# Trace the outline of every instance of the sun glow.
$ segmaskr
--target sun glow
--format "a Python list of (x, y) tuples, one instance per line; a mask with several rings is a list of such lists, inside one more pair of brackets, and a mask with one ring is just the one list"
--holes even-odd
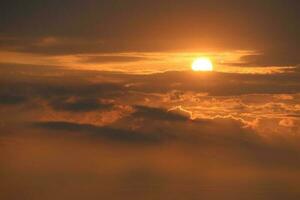
[(192, 70), (195, 71), (213, 71), (213, 65), (210, 59), (205, 57), (200, 57), (202, 58), (197, 58), (197, 59), (193, 61), (192, 66)]

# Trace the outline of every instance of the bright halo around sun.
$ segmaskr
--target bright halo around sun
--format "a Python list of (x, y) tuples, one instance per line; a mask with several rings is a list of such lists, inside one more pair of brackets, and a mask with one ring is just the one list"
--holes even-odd
[(195, 71), (213, 71), (213, 65), (212, 61), (209, 58), (203, 57), (199, 58), (198, 58), (193, 61), (192, 66), (192, 70)]

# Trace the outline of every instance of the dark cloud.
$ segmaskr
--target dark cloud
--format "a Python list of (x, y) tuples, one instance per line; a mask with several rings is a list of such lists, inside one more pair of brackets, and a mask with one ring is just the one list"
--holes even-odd
[(133, 113), (118, 120), (107, 126), (98, 126), (90, 124), (82, 124), (69, 122), (59, 121), (38, 122), (34, 123), (34, 127), (55, 131), (66, 131), (72, 133), (78, 132), (88, 134), (85, 136), (97, 137), (120, 142), (129, 142), (142, 143), (146, 142), (155, 143), (171, 142), (173, 141), (200, 144), (206, 147), (206, 144), (213, 145), (231, 146), (236, 147), (251, 145), (259, 142), (259, 137), (250, 130), (243, 128), (241, 122), (231, 119), (201, 120), (202, 119), (192, 120), (186, 116), (177, 113), (173, 113), (162, 108), (158, 108), (142, 106), (135, 106)]
[[(160, 132), (174, 135), (180, 141), (201, 146), (206, 149), (207, 146), (216, 146), (229, 147), (234, 149), (245, 150), (242, 148), (255, 150), (260, 144), (261, 140), (259, 136), (254, 133), (251, 129), (243, 128), (243, 124), (239, 121), (231, 118), (199, 119), (192, 120), (186, 116), (175, 113), (171, 113), (165, 109), (145, 107), (139, 107), (132, 115), (120, 120), (123, 124), (132, 122), (136, 122), (135, 124), (139, 131), (145, 131), (151, 133)], [(138, 119), (142, 119), (142, 121), (138, 121)]]
[[(151, 1), (142, 1), (130, 0), (125, 3), (121, 1), (110, 1), (104, 0), (98, 1), (88, 0), (83, 5), (81, 1), (46, 1), (42, 4), (38, 2), (32, 2), (25, 4), (21, 1), (16, 0), (11, 2), (5, 1), (1, 2), (1, 12), (0, 31), (5, 38), (9, 37), (21, 41), (14, 45), (12, 39), (8, 40), (10, 47), (15, 46), (19, 51), (53, 54), (66, 54), (84, 52), (138, 51), (156, 51), (186, 49), (242, 49), (261, 50), (267, 47), (273, 49), (285, 48), (299, 43), (299, 29), (298, 22), (300, 5), (298, 1), (291, 0), (287, 1), (279, 0), (274, 1), (266, 0), (241, 2), (234, 0), (224, 2), (203, 0), (199, 1), (187, 1), (175, 0), (170, 5), (168, 1), (155, 2)], [(57, 38), (52, 41), (48, 38)]]
[(28, 53), (34, 53), (38, 55), (65, 55), (85, 53), (114, 52), (113, 48), (107, 44), (107, 42), (99, 41), (99, 39), (95, 38), (92, 40), (80, 37), (71, 38), (65, 37), (49, 37), (16, 37), (10, 38), (4, 37), (0, 38), (0, 49), (5, 50)]
[[(300, 160), (296, 157), (300, 149), (292, 144), (293, 143), (290, 139), (284, 139), (280, 136), (278, 137), (273, 134), (271, 142), (269, 141), (253, 129), (246, 126), (242, 120), (229, 117), (209, 119), (196, 119), (192, 120), (189, 118), (176, 113), (171, 113), (167, 109), (159, 108), (140, 106), (135, 106), (135, 110), (131, 115), (124, 117), (110, 125), (112, 127), (120, 127), (120, 129), (126, 130), (131, 127), (135, 127), (135, 132), (142, 133), (149, 135), (157, 135), (158, 133), (169, 137), (168, 143), (188, 144), (197, 149), (196, 151), (214, 148), (223, 150), (220, 151), (230, 152), (242, 156), (245, 161), (253, 162), (260, 166), (288, 167), (295, 169), (300, 165)], [(165, 141), (163, 137), (159, 137), (164, 141)]]
[(4, 95), (0, 94), (0, 104), (8, 105), (12, 105), (19, 104), (23, 103), (27, 101), (27, 97), (15, 95)]
[(80, 112), (98, 111), (101, 110), (108, 110), (112, 109), (114, 105), (109, 103), (102, 103), (98, 101), (100, 100), (94, 99), (81, 99), (77, 100), (67, 99), (56, 99), (50, 102), (50, 106), (54, 109), (58, 111)]
[(58, 134), (67, 134), (78, 135), (80, 132), (84, 138), (93, 139), (97, 138), (112, 142), (125, 143), (129, 143), (138, 145), (143, 144), (161, 145), (168, 144), (187, 144), (197, 152), (207, 150), (212, 148), (219, 149), (216, 151), (225, 151), (221, 154), (227, 153), (242, 156), (244, 161), (254, 163), (259, 166), (287, 167), (295, 169), (300, 166), (300, 161), (298, 158), (299, 149), (295, 149), (290, 143), (275, 137), (273, 139), (271, 143), (266, 140), (250, 128), (246, 128), (242, 122), (232, 118), (217, 118), (209, 120), (189, 120), (182, 118), (177, 118), (164, 109), (154, 108), (139, 107), (135, 112), (107, 126), (97, 126), (90, 124), (83, 124), (58, 121), (38, 122), (34, 123), (34, 127), (50, 131), (54, 131)]
[[(65, 131), (97, 133), (103, 138), (107, 139), (111, 133), (120, 141), (122, 137), (116, 133), (124, 134), (125, 141), (130, 140), (129, 134), (133, 133), (134, 141), (170, 141), (182, 141), (191, 143), (195, 142), (202, 145), (224, 146), (239, 149), (243, 147), (252, 155), (265, 151), (267, 156), (271, 150), (265, 150), (258, 135), (251, 130), (243, 128), (248, 124), (228, 116), (224, 119), (206, 120), (192, 120), (188, 112), (181, 109), (169, 109), (168, 105), (172, 103), (162, 99), (165, 94), (175, 90), (180, 91), (183, 95), (187, 92), (199, 93), (208, 93), (208, 97), (229, 98), (233, 95), (237, 98), (243, 94), (284, 94), (300, 92), (298, 73), (266, 74), (267, 75), (249, 74), (211, 73), (173, 72), (144, 75), (133, 75), (118, 73), (57, 69), (53, 72), (50, 67), (40, 68), (31, 67), (32, 70), (25, 70), (28, 66), (3, 67), (1, 71), (6, 79), (1, 80), (1, 104), (19, 104), (26, 100), (35, 105), (46, 103), (53, 109), (52, 117), (57, 117), (59, 122), (49, 122), (41, 123), (40, 127)], [(78, 117), (73, 119), (74, 115), (84, 112), (87, 118), (91, 117), (89, 114), (99, 111), (116, 111), (118, 106), (122, 107), (132, 107), (132, 109), (124, 108), (126, 114), (118, 114), (115, 120), (110, 121), (101, 127), (90, 124), (86, 121), (80, 121)], [(247, 104), (233, 109), (234, 113), (249, 112), (259, 112), (263, 109), (269, 110), (268, 112), (284, 114), (289, 117), (295, 116), (296, 104), (289, 107), (285, 104), (262, 105), (256, 107)], [(144, 99), (155, 94), (159, 94), (160, 98), (153, 102)], [(66, 117), (62, 117), (58, 111), (63, 111), (70, 114)], [(213, 107), (217, 103), (216, 99), (209, 105)], [(72, 123), (63, 121), (71, 119)], [(294, 96), (287, 96), (293, 100)], [(197, 104), (201, 105), (201, 98)], [(38, 115), (47, 118), (47, 112), (45, 116)], [(132, 113), (128, 115), (129, 109)], [(156, 106), (146, 106), (147, 104)]]
[(116, 63), (129, 62), (134, 62), (148, 60), (146, 57), (136, 56), (83, 56), (81, 57), (82, 61), (80, 62), (89, 63), (113, 63), (118, 62)]
[(190, 120), (190, 118), (186, 116), (176, 113), (170, 112), (172, 111), (167, 111), (163, 109), (150, 107), (142, 106), (135, 106), (135, 110), (136, 110), (133, 115), (133, 117), (138, 117), (136, 118), (143, 117), (150, 118), (150, 119), (155, 120), (159, 120), (176, 121), (185, 121)]
[(171, 138), (171, 135), (157, 133), (149, 134), (133, 131), (134, 130), (119, 129), (111, 127), (102, 127), (86, 124), (82, 124), (63, 122), (40, 122), (35, 124), (36, 127), (56, 131), (66, 131), (76, 133), (81, 132), (89, 134), (88, 136), (92, 137), (92, 138), (96, 137), (106, 139), (111, 141), (127, 143), (146, 144), (144, 143), (155, 144), (160, 143)]
[(184, 91), (191, 91), (205, 93), (215, 96), (230, 96), (246, 94), (280, 94), (284, 93), (291, 94), (300, 92), (300, 86), (298, 81), (300, 76), (300, 74), (296, 73), (262, 74), (245, 74), (223, 73), (204, 73), (182, 72), (168, 72), (160, 74), (143, 75), (128, 78), (134, 84), (128, 89), (146, 92), (154, 92), (163, 93), (175, 90)]
[[(232, 182), (235, 188), (243, 188), (242, 199), (246, 192), (255, 193), (256, 189), (251, 189), (248, 179), (255, 179), (254, 186), (260, 185), (263, 180), (269, 183), (277, 179), (283, 182), (283, 186), (279, 184), (281, 191), (264, 188), (265, 193), (280, 194), (284, 197), (299, 194), (298, 190), (291, 191), (289, 187), (284, 187), (286, 183), (295, 185), (294, 178), (289, 179), (284, 177), (298, 177), (300, 164), (299, 155), (300, 151), (298, 129), (294, 127), (278, 129), (278, 120), (270, 118), (270, 122), (264, 124), (266, 131), (261, 134), (258, 122), (253, 127), (240, 118), (226, 116), (227, 108), (218, 112), (226, 117), (215, 117), (211, 119), (192, 119), (184, 109), (174, 108), (166, 97), (170, 91), (177, 90), (175, 101), (191, 91), (193, 94), (208, 93), (206, 97), (212, 99), (211, 104), (202, 104), (203, 99), (199, 98), (195, 105), (204, 108), (199, 114), (217, 112), (218, 103), (217, 98), (229, 101), (233, 98), (251, 102), (260, 102), (263, 97), (258, 96), (237, 96), (241, 94), (261, 93), (269, 97), (264, 101), (271, 102), (269, 106), (261, 105), (254, 107), (247, 103), (247, 110), (235, 106), (230, 114), (241, 113), (247, 117), (258, 115), (260, 109), (270, 116), (274, 112), (280, 112), (280, 116), (288, 118), (297, 115), (284, 115), (288, 109), (297, 109), (298, 99), (297, 95), (285, 95), (299, 90), (299, 74), (288, 72), (281, 74), (258, 75), (244, 74), (172, 72), (145, 75), (89, 71), (71, 70), (47, 67), (31, 66), (2, 65), (0, 72), (2, 76), (0, 87), (1, 98), (9, 93), (6, 102), (21, 103), (23, 101), (10, 99), (8, 97), (24, 97), (29, 102), (21, 108), (3, 105), (0, 110), (0, 136), (1, 160), (0, 173), (4, 179), (0, 184), (4, 189), (0, 194), (6, 199), (13, 197), (18, 200), (20, 194), (31, 199), (40, 199), (45, 196), (60, 199), (51, 189), (62, 192), (73, 189), (74, 199), (92, 194), (96, 198), (113, 199), (110, 195), (117, 191), (132, 190), (131, 197), (139, 193), (142, 199), (145, 193), (161, 199), (162, 194), (161, 190), (167, 187), (167, 194), (171, 190), (177, 198), (182, 189), (184, 194), (188, 185), (188, 193), (194, 193), (190, 198), (182, 195), (180, 199), (192, 199), (196, 196), (212, 195), (211, 190), (207, 194), (199, 190), (199, 186), (210, 182), (221, 191)], [(272, 94), (286, 94), (276, 98), (278, 104), (272, 104), (274, 98), (268, 96)], [(287, 121), (283, 125), (298, 125), (297, 122)], [(236, 198), (237, 192), (230, 189), (228, 193)], [(126, 199), (129, 193), (125, 193), (116, 199)], [(36, 188), (43, 188), (43, 193), (36, 192)], [(220, 181), (224, 181), (224, 185), (214, 185)], [(103, 190), (99, 188), (104, 182), (106, 186)], [(283, 99), (287, 99), (284, 105), (280, 104)], [(192, 111), (193, 107), (183, 107)], [(81, 190), (83, 184), (87, 189)], [(176, 106), (185, 102), (179, 101)], [(146, 166), (148, 170), (140, 170)], [(108, 109), (110, 113), (102, 112)]]
[[(93, 99), (99, 97), (108, 98), (114, 96), (118, 96), (126, 90), (122, 83), (115, 83), (106, 78), (103, 82), (100, 77), (99, 83), (93, 83), (92, 80), (97, 78), (97, 76), (101, 74), (90, 71), (91, 72), (86, 71), (62, 69), (58, 67), (46, 66), (23, 65), (11, 64), (1, 64), (0, 74), (2, 76), (0, 88), (0, 94), (9, 94), (13, 93), (13, 96), (23, 96), (31, 98), (43, 98), (49, 100), (57, 98), (79, 97), (89, 98)], [(105, 72), (102, 74), (105, 76)]]
[(273, 66), (285, 67), (298, 66), (300, 63), (300, 58), (299, 49), (295, 48), (292, 47), (294, 46), (289, 46), (289, 47), (281, 49), (277, 49), (272, 51), (266, 51), (261, 54), (255, 55), (250, 55), (244, 56), (240, 59), (240, 63), (228, 63), (228, 65), (238, 66), (253, 67), (251, 66), (260, 67), (275, 67)]
[(246, 74), (224, 73), (212, 72), (214, 73), (197, 73), (184, 71), (182, 72), (169, 72), (145, 75), (108, 72), (73, 70), (69, 70), (44, 66), (43, 67), (23, 65), (9, 65), (3, 64), (0, 71), (2, 78), (0, 88), (0, 94), (4, 95), (9, 94), (13, 91), (12, 96), (20, 96), (30, 98), (42, 98), (50, 101), (62, 98), (65, 99), (72, 97), (87, 99), (111, 99), (120, 100), (120, 97), (128, 97), (132, 96), (132, 91), (149, 95), (155, 93), (165, 94), (173, 91), (190, 92), (207, 93), (213, 96), (230, 96), (250, 94), (294, 94), (300, 92), (300, 85), (299, 81), (300, 75), (297, 71), (271, 74)]

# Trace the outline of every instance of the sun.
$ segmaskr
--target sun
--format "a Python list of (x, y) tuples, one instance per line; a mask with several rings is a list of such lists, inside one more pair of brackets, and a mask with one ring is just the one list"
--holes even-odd
[(212, 61), (209, 58), (203, 57), (199, 58), (198, 58), (193, 61), (192, 66), (193, 67), (191, 67), (193, 71), (213, 71), (213, 65)]

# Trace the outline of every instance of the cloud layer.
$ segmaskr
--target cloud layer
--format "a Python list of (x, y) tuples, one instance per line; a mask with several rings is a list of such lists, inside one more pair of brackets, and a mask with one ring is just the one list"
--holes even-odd
[[(2, 78), (0, 88), (0, 133), (1, 162), (0, 173), (3, 178), (0, 184), (3, 189), (0, 196), (7, 199), (18, 199), (20, 194), (29, 199), (38, 199), (46, 197), (60, 199), (67, 198), (80, 199), (84, 194), (92, 199), (104, 198), (117, 199), (124, 199), (148, 194), (152, 198), (173, 198), (169, 191), (180, 199), (184, 193), (192, 194), (210, 199), (221, 199), (218, 193), (225, 197), (249, 198), (278, 199), (284, 197), (299, 198), (299, 190), (292, 186), (300, 184), (298, 179), (300, 162), (299, 158), (300, 148), (299, 137), (300, 133), (299, 76), (297, 71), (262, 75), (252, 74), (171, 72), (143, 75), (138, 75), (110, 72), (74, 70), (51, 66), (9, 65), (3, 64), (0, 70)], [(60, 195), (48, 188), (54, 188)], [(238, 188), (237, 192), (229, 188)]]

